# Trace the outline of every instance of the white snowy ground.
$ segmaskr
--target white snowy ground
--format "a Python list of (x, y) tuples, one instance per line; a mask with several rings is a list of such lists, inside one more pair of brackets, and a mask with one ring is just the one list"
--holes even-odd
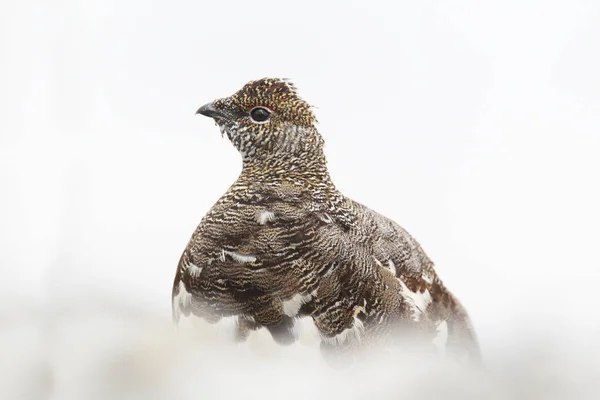
[(566, 338), (548, 334), (549, 330), (563, 330), (560, 324), (547, 321), (535, 331), (520, 328), (520, 337), (505, 337), (487, 348), (485, 370), (472, 370), (442, 362), (433, 363), (407, 353), (337, 371), (325, 364), (310, 341), (284, 348), (269, 343), (268, 334), (258, 333), (242, 345), (231, 345), (210, 326), (191, 335), (191, 330), (173, 331), (168, 320), (134, 307), (111, 303), (108, 299), (89, 298), (77, 304), (60, 302), (44, 310), (20, 306), (18, 315), (3, 313), (3, 328), (0, 332), (0, 391), (2, 399), (188, 399), (210, 398), (291, 399), (314, 398), (380, 399), (388, 398), (425, 399), (595, 399), (599, 388), (600, 349), (589, 332)]
[[(600, 206), (600, 53), (598, 49), (600, 5), (597, 1), (403, 1), (293, 2), (90, 0), (85, 2), (28, 0), (0, 4), (0, 399), (186, 399), (234, 397), (297, 398), (308, 395), (324, 398), (595, 399), (600, 398), (600, 293)], [(175, 334), (170, 323), (170, 289), (179, 254), (202, 216), (239, 174), (239, 156), (208, 119), (193, 115), (197, 107), (217, 97), (229, 95), (248, 80), (265, 76), (291, 77), (309, 102), (316, 106), (333, 180), (345, 194), (396, 220), (413, 234), (432, 258), (441, 277), (467, 307), (478, 330), (487, 371), (461, 371), (449, 365), (430, 366), (407, 355), (339, 372), (326, 367), (312, 347), (301, 344), (288, 348), (265, 346), (258, 338), (240, 347), (223, 346), (223, 337), (206, 327), (197, 335)]]

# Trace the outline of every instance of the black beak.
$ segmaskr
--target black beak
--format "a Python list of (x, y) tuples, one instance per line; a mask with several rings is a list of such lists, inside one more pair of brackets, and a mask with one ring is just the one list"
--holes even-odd
[(219, 110), (214, 107), (212, 103), (209, 103), (204, 105), (197, 110), (196, 114), (201, 114), (208, 117), (215, 118), (225, 119), (227, 116), (224, 112)]

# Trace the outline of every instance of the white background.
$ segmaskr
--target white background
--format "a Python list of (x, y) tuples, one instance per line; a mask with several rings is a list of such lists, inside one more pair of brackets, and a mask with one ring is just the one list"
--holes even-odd
[[(495, 383), (505, 378), (500, 371), (527, 363), (523, 352), (537, 346), (553, 355), (533, 365), (557, 365), (540, 379), (574, 391), (564, 374), (594, 359), (600, 327), (599, 299), (600, 139), (600, 4), (594, 1), (477, 1), (365, 2), (195, 1), (165, 2), (100, 0), (3, 2), (0, 11), (0, 353), (0, 369), (15, 397), (32, 370), (50, 368), (50, 388), (56, 399), (92, 395), (76, 383), (71, 372), (79, 371), (84, 382), (97, 382), (102, 355), (91, 335), (119, 354), (124, 337), (139, 338), (141, 324), (128, 325), (131, 332), (119, 334), (123, 321), (152, 320), (158, 330), (170, 323), (170, 291), (178, 257), (201, 217), (238, 176), (241, 158), (209, 119), (193, 115), (200, 104), (232, 94), (249, 80), (269, 76), (292, 78), (304, 98), (316, 107), (332, 177), (342, 192), (397, 221), (416, 237), (437, 265), (438, 272), (471, 313)], [(559, 349), (576, 357), (567, 364)]]

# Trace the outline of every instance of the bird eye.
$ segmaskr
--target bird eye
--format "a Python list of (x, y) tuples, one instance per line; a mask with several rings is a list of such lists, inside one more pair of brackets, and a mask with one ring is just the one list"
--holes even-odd
[(259, 123), (268, 121), (270, 117), (271, 111), (268, 109), (264, 107), (254, 107), (250, 112), (250, 116), (253, 121), (255, 122), (259, 122)]

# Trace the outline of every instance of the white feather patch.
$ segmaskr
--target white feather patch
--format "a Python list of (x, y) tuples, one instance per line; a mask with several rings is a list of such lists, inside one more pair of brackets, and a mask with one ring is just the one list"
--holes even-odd
[(412, 313), (411, 318), (414, 321), (419, 321), (422, 313), (426, 310), (427, 307), (432, 301), (431, 295), (427, 289), (423, 293), (411, 291), (401, 279), (398, 279), (401, 285), (400, 295), (407, 301), (411, 309)]
[(192, 263), (190, 263), (187, 267), (188, 273), (193, 277), (198, 277), (201, 273), (203, 268), (196, 265)]
[(390, 271), (394, 274), (392, 275), (396, 276), (396, 267), (393, 261), (391, 259), (389, 261), (388, 259), (388, 264)]
[(306, 303), (312, 299), (316, 293), (316, 291), (312, 293), (305, 295), (300, 294), (296, 294), (290, 299), (282, 302), (283, 312), (286, 316), (295, 317), (298, 313), (298, 312), (302, 305)]
[(364, 326), (362, 322), (355, 316), (352, 327), (348, 328), (341, 332), (337, 335), (333, 337), (322, 337), (323, 341), (329, 344), (335, 345), (339, 345), (344, 343), (349, 340), (353, 339), (360, 342), (364, 333)]
[(433, 280), (431, 276), (425, 273), (423, 273), (422, 276), (423, 281), (424, 281), (428, 284), (432, 284)]
[(325, 213), (320, 213), (316, 215), (318, 216), (318, 218), (323, 222), (327, 224), (329, 224), (333, 223), (333, 219), (332, 218), (329, 214)]
[[(387, 270), (388, 270), (392, 273), (395, 278), (396, 276), (396, 267), (393, 261), (391, 260), (392, 259), (388, 260), (388, 266)], [(373, 259), (378, 266), (384, 269), (386, 269), (382, 263), (374, 256), (373, 255)]]
[(222, 260), (225, 261), (225, 255), (229, 256), (235, 261), (243, 263), (252, 263), (256, 261), (258, 257), (251, 255), (246, 255), (230, 251), (224, 250), (222, 252)]
[(256, 215), (256, 220), (259, 224), (263, 225), (267, 223), (267, 222), (271, 222), (275, 220), (275, 213), (271, 211), (267, 210), (264, 210)]
[(173, 316), (176, 323), (178, 322), (180, 318), (182, 313), (182, 309), (187, 308), (190, 304), (192, 295), (187, 290), (184, 283), (180, 280), (178, 287), (178, 293), (174, 296), (173, 301)]

